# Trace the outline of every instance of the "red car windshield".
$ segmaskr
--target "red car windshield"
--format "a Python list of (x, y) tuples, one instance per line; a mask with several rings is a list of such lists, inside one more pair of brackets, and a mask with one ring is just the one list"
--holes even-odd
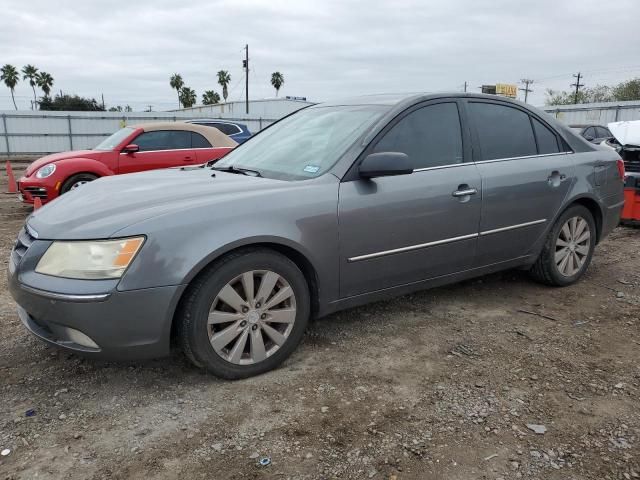
[(130, 127), (126, 127), (119, 130), (104, 140), (95, 147), (94, 146), (94, 150), (107, 151), (111, 151), (116, 147), (127, 137), (133, 133), (134, 129)]

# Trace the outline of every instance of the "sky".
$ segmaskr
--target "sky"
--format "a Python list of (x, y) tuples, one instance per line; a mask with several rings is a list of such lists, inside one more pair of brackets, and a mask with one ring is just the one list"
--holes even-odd
[[(54, 91), (99, 98), (103, 95), (107, 106), (130, 105), (135, 109), (169, 110), (177, 107), (177, 93), (168, 85), (171, 74), (179, 72), (187, 85), (197, 91), (199, 102), (204, 89), (222, 90), (216, 82), (216, 71), (223, 69), (231, 74), (229, 101), (244, 99), (244, 74), (242, 67), (245, 43), (249, 45), (250, 68), (249, 91), (251, 99), (275, 97), (275, 91), (270, 84), (271, 72), (281, 71), (286, 81), (279, 95), (304, 96), (316, 102), (348, 96), (377, 93), (461, 91), (466, 80), (469, 91), (478, 91), (481, 84), (518, 83), (523, 77), (535, 80), (528, 103), (543, 105), (547, 88), (570, 90), (574, 72), (583, 72), (585, 85), (614, 84), (640, 75), (638, 0), (616, 0), (609, 2), (586, 0), (461, 0), (429, 1), (321, 0), (317, 1), (243, 0), (108, 0), (0, 0), (0, 65), (8, 63), (20, 68), (30, 63), (54, 76)], [(19, 109), (29, 109), (33, 94), (27, 81), (21, 81), (14, 92)], [(0, 83), (0, 110), (13, 109), (9, 89)]]

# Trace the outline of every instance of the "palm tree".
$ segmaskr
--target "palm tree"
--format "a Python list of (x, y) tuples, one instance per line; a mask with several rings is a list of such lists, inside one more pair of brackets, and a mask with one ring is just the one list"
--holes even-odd
[(209, 91), (205, 91), (202, 97), (202, 101), (203, 105), (212, 105), (216, 104), (220, 102), (220, 95), (216, 92), (212, 90), (207, 90)]
[(39, 88), (43, 91), (45, 97), (49, 97), (54, 81), (53, 77), (48, 73), (41, 70), (36, 76), (36, 83)]
[(276, 96), (278, 96), (279, 89), (280, 89), (285, 82), (284, 77), (281, 73), (276, 71), (276, 72), (272, 73), (271, 79), (271, 83), (272, 85), (276, 90)]
[(222, 70), (220, 70), (217, 74), (218, 79), (218, 83), (222, 86), (222, 94), (225, 101), (226, 102), (228, 95), (228, 85), (231, 81), (231, 77), (228, 71)]
[(34, 101), (32, 109), (35, 109), (37, 102), (35, 87), (37, 84), (37, 76), (38, 70), (35, 66), (28, 64), (22, 68), (23, 80), (29, 80), (29, 83), (32, 88), (34, 96)]
[(9, 64), (5, 64), (0, 70), (0, 81), (3, 81), (8, 88), (10, 89), (13, 103), (16, 110), (18, 110), (15, 101), (14, 94), (14, 90), (19, 80), (19, 76), (18, 72), (14, 66)]
[(197, 96), (195, 91), (188, 87), (184, 87), (180, 90), (179, 99), (182, 104), (186, 108), (192, 107), (197, 102)]
[(181, 90), (184, 86), (184, 82), (180, 74), (176, 73), (174, 73), (170, 78), (170, 86), (177, 91), (178, 97), (178, 106), (180, 109), (181, 103)]

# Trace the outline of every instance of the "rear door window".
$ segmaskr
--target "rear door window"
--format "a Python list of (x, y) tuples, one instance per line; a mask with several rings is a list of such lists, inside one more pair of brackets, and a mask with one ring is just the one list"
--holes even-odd
[(191, 144), (192, 148), (211, 148), (212, 146), (208, 140), (202, 135), (196, 132), (191, 132)]
[(469, 109), (471, 118), (477, 132), (479, 145), (483, 160), (505, 159), (537, 155), (536, 143), (529, 115), (521, 110), (508, 106), (493, 103), (475, 102), (469, 102)]
[(461, 163), (463, 159), (463, 148), (460, 121), (457, 104), (452, 102), (446, 102), (422, 107), (408, 114), (392, 127), (374, 147), (373, 152), (402, 152), (409, 156), (413, 163), (415, 169), (426, 168)]
[(186, 149), (191, 149), (191, 132), (187, 131), (182, 131), (160, 130), (158, 131), (144, 132), (132, 142), (139, 146), (139, 151), (154, 151), (163, 150)]
[(560, 150), (558, 145), (558, 141), (555, 133), (548, 128), (535, 118), (532, 117), (538, 148), (538, 154), (548, 154), (559, 153)]

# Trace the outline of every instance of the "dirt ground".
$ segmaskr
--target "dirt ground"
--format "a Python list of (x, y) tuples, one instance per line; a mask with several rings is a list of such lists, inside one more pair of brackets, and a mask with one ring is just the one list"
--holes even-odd
[[(554, 290), (532, 282), (524, 272), (508, 272), (335, 314), (312, 324), (300, 348), (280, 369), (253, 379), (231, 382), (218, 380), (190, 366), (180, 354), (143, 364), (101, 364), (46, 346), (26, 332), (16, 314), (2, 274), (0, 279), (0, 449), (10, 449), (10, 455), (0, 457), (0, 479), (100, 479), (104, 478), (191, 479), (319, 479), (342, 478), (408, 479), (628, 479), (640, 477), (640, 229), (619, 228), (597, 248), (589, 273), (577, 286)], [(5, 270), (12, 242), (29, 211), (9, 195), (0, 194), (0, 268)], [(535, 433), (527, 424), (544, 426), (546, 433)], [(1, 173), (0, 191), (6, 191), (6, 177)], [(257, 465), (262, 457), (270, 457), (269, 466)]]

